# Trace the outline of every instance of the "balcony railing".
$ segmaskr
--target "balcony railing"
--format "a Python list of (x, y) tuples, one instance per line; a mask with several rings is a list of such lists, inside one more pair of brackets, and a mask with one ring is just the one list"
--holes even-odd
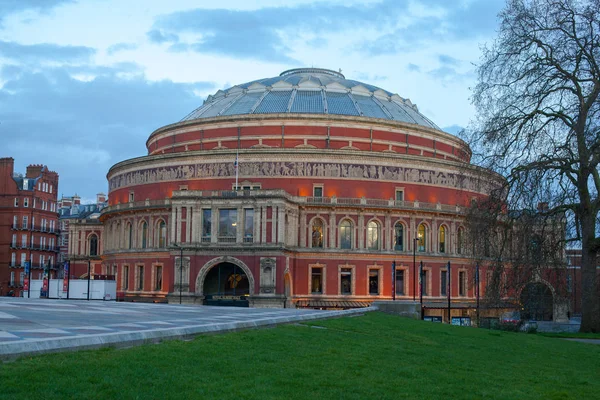
[[(292, 196), (284, 190), (241, 190), (235, 191), (231, 190), (221, 191), (206, 190), (200, 191), (185, 191), (173, 191), (173, 199), (193, 198), (212, 199), (210, 198), (224, 199), (267, 198), (282, 198), (292, 203), (309, 206), (315, 206), (336, 207), (343, 206), (366, 207), (402, 210), (416, 210), (465, 214), (466, 209), (464, 206), (416, 201), (404, 201), (391, 199), (357, 198), (301, 196)], [(170, 208), (172, 199), (163, 199), (161, 200), (148, 200), (136, 202), (119, 204), (107, 207), (102, 210), (102, 215), (122, 211), (153, 208)], [(100, 223), (94, 220), (88, 223)]]

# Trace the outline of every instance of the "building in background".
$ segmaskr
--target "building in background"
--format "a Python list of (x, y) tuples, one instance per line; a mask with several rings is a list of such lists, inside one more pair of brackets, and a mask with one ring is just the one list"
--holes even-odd
[(59, 254), (58, 239), (59, 234), (57, 195), (59, 175), (43, 165), (28, 165), (25, 175), (14, 172), (14, 158), (0, 158), (0, 295), (27, 296), (26, 287), (26, 262), (31, 265), (31, 279), (41, 279), (47, 270), (53, 278), (56, 274), (58, 252)]
[[(69, 197), (63, 196), (59, 201), (59, 218), (60, 234), (59, 243), (60, 249), (59, 262), (66, 262), (69, 249), (69, 236), (70, 222), (78, 220), (96, 220), (99, 216), (102, 209), (107, 206), (107, 198), (105, 193), (98, 193), (96, 196), (96, 202), (89, 204), (81, 204), (81, 198), (77, 195)], [(74, 272), (80, 272), (72, 270), (70, 275), (75, 276)]]

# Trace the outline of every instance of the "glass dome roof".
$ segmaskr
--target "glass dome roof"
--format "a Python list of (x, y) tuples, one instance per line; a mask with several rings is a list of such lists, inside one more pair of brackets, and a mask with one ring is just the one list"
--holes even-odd
[(284, 71), (277, 77), (261, 79), (234, 86), (211, 95), (204, 101), (203, 105), (184, 117), (181, 121), (189, 121), (212, 117), (251, 114), (265, 114), (278, 113), (327, 114), (369, 117), (411, 123), (439, 130), (440, 128), (419, 112), (416, 106), (409, 100), (375, 86), (353, 80), (346, 79), (343, 74), (331, 70), (316, 68), (300, 68)]

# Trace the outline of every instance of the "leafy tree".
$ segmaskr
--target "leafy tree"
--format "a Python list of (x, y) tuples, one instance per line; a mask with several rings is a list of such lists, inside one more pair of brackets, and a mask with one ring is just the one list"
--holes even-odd
[(573, 225), (573, 229), (568, 231), (567, 240), (580, 243), (582, 248), (582, 332), (600, 332), (600, 296), (597, 257), (600, 246), (599, 230), (600, 150), (600, 0), (508, 0), (506, 8), (501, 12), (498, 36), (492, 45), (483, 49), (483, 59), (478, 68), (478, 80), (473, 99), (478, 116), (470, 139), (476, 162), (506, 176), (508, 189), (503, 199), (511, 209), (535, 209), (535, 204), (541, 201), (549, 202), (548, 214), (565, 213)]

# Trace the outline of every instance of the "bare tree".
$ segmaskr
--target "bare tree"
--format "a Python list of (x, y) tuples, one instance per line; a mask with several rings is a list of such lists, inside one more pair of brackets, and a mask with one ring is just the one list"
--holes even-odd
[[(566, 317), (567, 291), (567, 267), (564, 255), (565, 219), (561, 214), (547, 214), (544, 203), (536, 210), (523, 209), (518, 211), (508, 211), (501, 199), (494, 190), (488, 198), (473, 203), (468, 210), (465, 221), (467, 232), (468, 248), (475, 262), (484, 268), (486, 275), (484, 279), (485, 289), (484, 306), (491, 308), (520, 307), (528, 314), (533, 314), (527, 318), (542, 318), (535, 310), (547, 306), (548, 310), (543, 318), (548, 318), (555, 312), (564, 312)], [(541, 286), (554, 293), (554, 298), (543, 305), (535, 294), (526, 289)]]
[(598, 236), (600, 176), (598, 166), (600, 157), (600, 0), (508, 0), (507, 6), (500, 14), (501, 22), (497, 38), (491, 47), (484, 48), (482, 64), (478, 68), (478, 80), (473, 99), (478, 115), (470, 140), (475, 161), (506, 176), (508, 187), (506, 200), (511, 208), (527, 209), (542, 200), (549, 203), (548, 214), (565, 213), (575, 226), (567, 240), (579, 242), (582, 247), (582, 332), (600, 332), (600, 299), (599, 280), (596, 267), (600, 241)]

